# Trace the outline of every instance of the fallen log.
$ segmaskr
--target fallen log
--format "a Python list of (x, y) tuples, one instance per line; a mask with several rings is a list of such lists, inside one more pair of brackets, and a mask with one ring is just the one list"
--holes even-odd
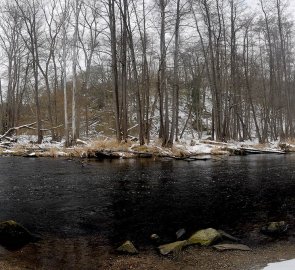
[(107, 150), (101, 150), (99, 151), (95, 151), (95, 157), (99, 159), (117, 159), (122, 157), (122, 154), (126, 153), (134, 155), (134, 157), (143, 158), (150, 158), (154, 156), (154, 154), (152, 153), (144, 152), (140, 152), (128, 150), (113, 150), (115, 151)]
[(282, 150), (272, 149), (263, 149), (249, 148), (241, 147), (240, 150), (244, 152), (246, 154), (268, 154), (266, 153), (273, 154), (286, 154), (286, 151)]
[(95, 151), (95, 157), (98, 159), (117, 159), (121, 157), (121, 156), (114, 152), (110, 151)]
[(206, 155), (207, 156), (194, 156), (178, 157), (174, 156), (173, 158), (177, 160), (181, 160), (189, 162), (194, 161), (206, 161), (212, 159), (210, 156)]
[(260, 149), (249, 147), (233, 147), (228, 146), (228, 147), (224, 148), (232, 154), (235, 155), (239, 155), (256, 154), (284, 154), (288, 153), (284, 150), (274, 149)]

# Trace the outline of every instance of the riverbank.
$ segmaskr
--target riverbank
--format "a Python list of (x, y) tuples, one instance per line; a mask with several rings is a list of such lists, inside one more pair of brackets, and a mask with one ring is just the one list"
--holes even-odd
[(141, 250), (140, 254), (133, 256), (115, 254), (110, 246), (100, 244), (100, 239), (93, 237), (77, 237), (79, 238), (62, 239), (52, 238), (43, 240), (37, 243), (28, 245), (19, 251), (9, 252), (5, 253), (1, 252), (0, 269), (16, 270), (23, 269), (81, 269), (94, 270), (98, 269), (109, 270), (121, 270), (125, 269), (144, 270), (196, 270), (219, 270), (223, 269), (230, 270), (262, 270), (268, 263), (291, 259), (295, 258), (295, 245), (294, 241), (276, 241), (263, 246), (253, 247), (251, 251), (228, 251), (220, 252), (216, 251), (211, 248), (203, 248), (195, 246), (187, 248), (176, 256), (162, 257), (153, 248), (148, 248)]
[(65, 147), (63, 141), (59, 142), (52, 141), (50, 137), (44, 138), (43, 144), (34, 144), (34, 136), (29, 136), (21, 135), (13, 140), (0, 143), (0, 155), (3, 156), (7, 155), (12, 156), (39, 157), (43, 157), (96, 158), (120, 158), (124, 159), (133, 158), (155, 158), (159, 157), (181, 159), (190, 161), (202, 159), (208, 159), (208, 156), (237, 155), (243, 155), (249, 153), (274, 153), (281, 154), (291, 152), (295, 152), (295, 145), (291, 142), (272, 142), (264, 144), (260, 144), (254, 141), (240, 142), (229, 142), (227, 143), (208, 140), (193, 140), (177, 142), (170, 148), (162, 147), (160, 140), (153, 140), (150, 144), (141, 146), (137, 142), (131, 141), (119, 143), (115, 140), (111, 138), (100, 139), (78, 140), (76, 145), (72, 147)]

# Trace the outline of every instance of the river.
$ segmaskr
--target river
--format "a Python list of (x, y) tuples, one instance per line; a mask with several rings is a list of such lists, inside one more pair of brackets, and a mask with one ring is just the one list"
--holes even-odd
[(84, 161), (60, 159), (0, 157), (0, 220), (14, 219), (35, 233), (55, 236), (65, 238), (69, 237), (99, 235), (114, 245), (127, 238), (143, 245), (148, 244), (150, 234), (156, 233), (168, 240), (175, 238), (175, 232), (184, 227), (188, 234), (200, 228), (212, 227), (224, 230), (243, 238), (252, 227), (272, 220), (284, 220), (290, 223), (294, 222), (295, 206), (295, 155), (251, 155), (240, 157), (223, 157), (206, 161), (184, 162), (186, 161), (140, 159), (134, 160), (122, 160)]

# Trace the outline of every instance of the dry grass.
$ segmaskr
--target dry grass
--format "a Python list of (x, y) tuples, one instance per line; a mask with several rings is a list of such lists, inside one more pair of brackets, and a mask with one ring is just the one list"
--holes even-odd
[(262, 143), (258, 144), (256, 144), (250, 147), (252, 147), (256, 149), (262, 150), (271, 146), (267, 143), (260, 144)]
[(26, 146), (27, 145), (21, 145), (17, 144), (15, 145), (10, 149), (8, 149), (14, 152), (12, 153), (16, 156), (21, 156), (27, 154), (28, 150)]
[(281, 143), (291, 144), (295, 145), (295, 138), (289, 138), (287, 139), (283, 142)]
[(108, 149), (109, 150), (121, 150), (126, 151), (131, 147), (132, 143), (131, 141), (124, 142), (124, 141), (120, 143), (117, 140), (113, 139), (106, 139), (104, 140), (97, 140), (90, 143), (89, 149), (102, 150)]
[(190, 153), (184, 149), (179, 147), (173, 146), (171, 149), (172, 154), (176, 157), (185, 157), (190, 156)]
[(214, 147), (211, 151), (211, 155), (228, 155), (230, 154), (229, 151), (222, 149), (218, 147)]
[(146, 145), (134, 145), (134, 147), (133, 145), (131, 149), (133, 150), (133, 151), (145, 153), (150, 153), (152, 152), (152, 148), (150, 146)]
[[(55, 158), (63, 156), (67, 156), (70, 154), (66, 152), (64, 148), (64, 150), (59, 149), (55, 147), (51, 147), (53, 148), (49, 148), (48, 151), (46, 151), (38, 153), (38, 156), (45, 157), (51, 157)], [(65, 154), (61, 155), (61, 152)]]

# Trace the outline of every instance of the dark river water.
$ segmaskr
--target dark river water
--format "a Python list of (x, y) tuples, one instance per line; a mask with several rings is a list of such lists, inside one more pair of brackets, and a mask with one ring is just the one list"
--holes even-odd
[(167, 239), (172, 239), (178, 229), (185, 228), (188, 233), (201, 228), (213, 227), (240, 234), (250, 226), (274, 220), (286, 220), (289, 224), (294, 225), (295, 203), (295, 155), (253, 155), (240, 157), (228, 157), (215, 160), (190, 162), (169, 160), (111, 160), (86, 162), (83, 167), (79, 161), (59, 159), (0, 157), (0, 220), (14, 219), (35, 233), (41, 234), (51, 234), (60, 237), (90, 236), (97, 233), (115, 244), (127, 238), (143, 244), (148, 242), (150, 234), (156, 233)]

